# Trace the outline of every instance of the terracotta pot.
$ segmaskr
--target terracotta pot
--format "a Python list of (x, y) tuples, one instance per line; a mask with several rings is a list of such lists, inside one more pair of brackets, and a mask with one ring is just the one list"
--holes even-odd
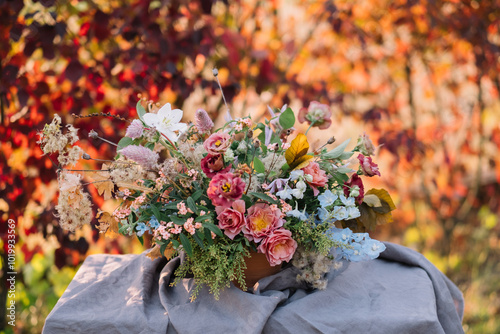
[[(244, 270), (247, 289), (251, 289), (255, 284), (259, 280), (265, 277), (278, 273), (281, 269), (281, 265), (271, 266), (267, 260), (265, 254), (253, 252), (249, 252), (251, 257), (246, 258), (246, 263), (247, 269)], [(237, 282), (233, 282), (237, 287), (241, 289), (241, 288)]]

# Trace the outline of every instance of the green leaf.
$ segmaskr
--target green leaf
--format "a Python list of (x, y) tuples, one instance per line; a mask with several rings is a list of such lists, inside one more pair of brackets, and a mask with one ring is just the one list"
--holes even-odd
[(207, 241), (209, 245), (213, 245), (213, 239), (212, 241), (211, 231), (207, 228), (205, 229), (204, 230), (205, 238)]
[(192, 257), (193, 253), (192, 252), (192, 246), (189, 240), (185, 235), (181, 233), (180, 235), (179, 233), (179, 237), (184, 249), (186, 252), (188, 256)]
[(349, 143), (350, 141), (350, 139), (348, 139), (335, 148), (327, 153), (322, 155), (323, 158), (326, 159), (330, 160), (331, 159), (335, 159), (339, 158), (343, 154), (345, 149)]
[(163, 209), (171, 209), (175, 210), (177, 209), (177, 205), (179, 202), (180, 201), (176, 201), (174, 202), (168, 203), (168, 204), (163, 206)]
[(177, 240), (172, 239), (171, 241), (174, 247), (174, 249), (178, 249), (178, 248), (180, 244)]
[(170, 241), (171, 240), (167, 240), (166, 242), (161, 244), (160, 249), (160, 253), (163, 255), (165, 251), (167, 246), (169, 245)]
[(284, 112), (279, 115), (279, 122), (283, 129), (288, 129), (293, 127), (295, 123), (295, 116), (291, 108), (287, 108)]
[(207, 223), (202, 223), (204, 227), (205, 227), (219, 236), (223, 236), (223, 234), (221, 230), (215, 225), (212, 223), (205, 222)]
[(181, 218), (175, 215), (171, 215), (172, 216), (169, 216), (170, 219), (174, 224), (179, 225), (183, 225), (185, 223), (185, 219), (183, 218)]
[(202, 215), (204, 216), (199, 216), (194, 219), (194, 222), (201, 222), (205, 220), (211, 219), (211, 216), (207, 215)]
[(158, 221), (158, 222), (162, 220), (160, 216), (160, 212), (158, 208), (158, 207), (154, 206), (156, 205), (151, 205), (151, 209), (154, 215)]
[(132, 144), (133, 140), (133, 139), (128, 137), (124, 137), (117, 143), (118, 147), (117, 149), (119, 150), (123, 148)]
[(204, 250), (206, 249), (204, 244), (202, 240), (198, 234), (199, 232), (202, 237), (203, 237), (203, 233), (202, 235), (201, 232), (197, 231), (193, 236), (193, 237), (196, 242), (200, 247), (201, 248)]
[(143, 247), (144, 243), (143, 236), (139, 236), (141, 237), (137, 236), (139, 241), (140, 241), (140, 242)]
[(142, 105), (140, 99), (137, 103), (136, 107), (137, 113), (140, 119), (143, 120), (143, 117), (146, 113), (146, 111)]
[(188, 208), (192, 211), (197, 214), (198, 212), (198, 208), (197, 210), (196, 204), (193, 199), (192, 197), (188, 197), (186, 203), (187, 201), (187, 204)]
[(202, 196), (203, 192), (203, 190), (199, 190), (197, 191), (191, 195), (192, 199), (195, 201), (196, 201)]
[(261, 160), (256, 157), (255, 156), (253, 163), (254, 170), (258, 173), (265, 173), (265, 167)]
[(249, 194), (260, 199), (264, 201), (269, 202), (273, 204), (278, 204), (278, 202), (269, 196), (265, 194), (261, 193), (251, 192)]

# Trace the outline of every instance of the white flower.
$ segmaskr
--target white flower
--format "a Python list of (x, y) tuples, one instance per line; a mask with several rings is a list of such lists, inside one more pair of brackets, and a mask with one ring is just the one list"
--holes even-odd
[(343, 204), (347, 207), (354, 207), (355, 205), (355, 199), (354, 197), (350, 197), (346, 198), (342, 193), (339, 197)]
[(286, 186), (285, 189), (282, 190), (277, 192), (276, 193), (277, 196), (284, 200), (286, 199), (291, 200), (292, 198), (292, 194), (293, 190), (290, 187)]
[(179, 109), (172, 110), (169, 102), (159, 109), (157, 114), (150, 113), (146, 113), (143, 117), (144, 122), (149, 126), (154, 128), (166, 136), (171, 142), (176, 142), (179, 136), (173, 131), (178, 131), (182, 132), (187, 129), (187, 125), (184, 123), (179, 123), (183, 116), (183, 111)]
[(300, 199), (304, 198), (303, 197), (304, 192), (306, 191), (307, 187), (305, 182), (301, 180), (302, 181), (298, 181), (296, 185), (296, 189), (294, 189), (292, 190), (292, 194), (295, 198)]
[(294, 181), (298, 179), (304, 175), (304, 171), (302, 170), (294, 170), (290, 173), (290, 177), (291, 181)]

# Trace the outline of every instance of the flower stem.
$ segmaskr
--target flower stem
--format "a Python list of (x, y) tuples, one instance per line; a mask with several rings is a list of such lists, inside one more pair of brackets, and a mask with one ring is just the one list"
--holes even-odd
[(313, 127), (316, 122), (317, 121), (312, 121), (314, 122), (311, 122), (310, 126), (308, 128), (305, 133), (306, 136), (308, 132), (312, 127)]

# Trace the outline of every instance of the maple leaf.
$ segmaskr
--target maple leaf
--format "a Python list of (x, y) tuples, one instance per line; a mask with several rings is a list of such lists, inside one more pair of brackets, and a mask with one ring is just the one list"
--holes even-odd
[[(96, 182), (92, 184), (97, 188), (99, 195), (103, 195), (104, 199), (104, 200), (108, 200), (112, 198), (112, 194), (114, 190), (114, 186), (113, 182), (112, 182), (108, 171), (104, 171), (106, 172), (96, 172), (92, 174), (92, 179)], [(107, 163), (102, 165), (102, 170), (108, 170), (109, 165), (108, 167)]]
[(95, 225), (99, 229), (100, 233), (104, 233), (105, 236), (110, 238), (114, 238), (118, 236), (119, 234), (118, 232), (119, 228), (118, 224), (118, 220), (109, 213), (98, 210), (96, 217), (98, 219), (99, 225)]

